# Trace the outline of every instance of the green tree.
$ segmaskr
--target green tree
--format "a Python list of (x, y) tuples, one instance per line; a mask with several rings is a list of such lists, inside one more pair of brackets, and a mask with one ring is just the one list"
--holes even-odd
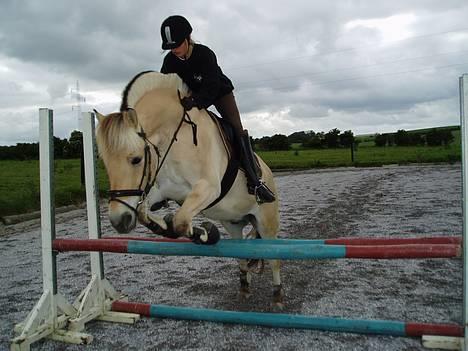
[(319, 133), (314, 133), (313, 137), (312, 135), (307, 141), (306, 140), (303, 144), (304, 147), (317, 149), (319, 148), (323, 148), (325, 145), (325, 134), (322, 132), (317, 132)]
[(374, 139), (375, 146), (379, 147), (383, 147), (387, 145), (388, 134), (382, 134), (376, 133)]
[(442, 134), (435, 128), (426, 134), (426, 139), (428, 146), (438, 146), (442, 145)]
[(305, 142), (310, 138), (311, 134), (316, 134), (312, 131), (307, 132), (303, 131), (299, 131), (301, 132), (296, 132), (289, 135), (288, 138), (289, 143), (299, 143), (303, 144)]
[(67, 139), (61, 139), (57, 137), (54, 136), (54, 158), (57, 159), (61, 159), (66, 157), (66, 151), (68, 147), (69, 143)]
[(441, 138), (442, 140), (443, 145), (447, 146), (448, 145), (454, 141), (454, 137), (451, 131), (451, 130), (446, 129), (448, 130), (441, 130), (442, 134)]
[(410, 145), (414, 146), (423, 145), (424, 145), (426, 141), (424, 135), (421, 133), (410, 133), (409, 136), (410, 141)]
[(339, 141), (342, 146), (348, 148), (352, 146), (350, 145), (353, 145), (355, 140), (353, 132), (350, 130), (344, 132), (339, 135)]
[(407, 131), (403, 130), (398, 130), (394, 137), (394, 141), (397, 146), (406, 146), (410, 145), (410, 138)]
[(83, 136), (81, 132), (76, 130), (71, 133), (71, 134), (65, 154), (67, 158), (79, 158), (81, 154), (83, 145)]
[(287, 136), (280, 134), (276, 134), (269, 138), (267, 145), (267, 150), (289, 150), (290, 146), (290, 142), (288, 140)]
[(327, 147), (330, 148), (337, 148), (339, 145), (339, 140), (340, 130), (339, 130), (336, 128), (334, 128), (334, 129), (325, 134), (325, 142)]
[(37, 143), (18, 143), (15, 145), (17, 146), (12, 149), (14, 157), (14, 159), (21, 160), (25, 160), (38, 159), (39, 155), (39, 144)]

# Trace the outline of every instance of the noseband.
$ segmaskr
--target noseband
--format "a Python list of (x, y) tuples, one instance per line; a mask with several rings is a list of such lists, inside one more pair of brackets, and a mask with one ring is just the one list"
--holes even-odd
[[(121, 203), (130, 209), (138, 216), (138, 208), (143, 202), (153, 186), (168, 154), (175, 141), (177, 141), (177, 135), (184, 122), (192, 126), (193, 142), (197, 146), (197, 126), (191, 119), (184, 107), (184, 109), (182, 117), (173, 135), (170, 143), (162, 159), (158, 147), (151, 142), (147, 137), (142, 127), (140, 125), (140, 132), (137, 133), (143, 140), (145, 144), (144, 149), (144, 162), (143, 171), (138, 188), (139, 189), (109, 190), (108, 192), (109, 198), (109, 202), (114, 201)], [(130, 196), (139, 196), (140, 198), (135, 208), (128, 203), (120, 199), (122, 197), (127, 197)], [(153, 148), (157, 157), (157, 164), (154, 176), (152, 176), (152, 158), (151, 147)], [(147, 172), (148, 174), (146, 183), (143, 189), (143, 184)], [(180, 101), (180, 93), (178, 90), (179, 99)]]

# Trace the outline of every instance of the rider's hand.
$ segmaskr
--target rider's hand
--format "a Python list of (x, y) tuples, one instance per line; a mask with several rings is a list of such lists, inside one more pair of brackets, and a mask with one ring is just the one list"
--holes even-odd
[(197, 105), (192, 97), (185, 97), (181, 99), (181, 103), (185, 111), (189, 111), (190, 110)]

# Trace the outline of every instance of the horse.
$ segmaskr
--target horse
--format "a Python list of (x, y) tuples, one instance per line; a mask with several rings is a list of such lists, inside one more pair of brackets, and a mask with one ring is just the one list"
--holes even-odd
[[(254, 195), (248, 193), (246, 177), (242, 169), (236, 167), (231, 187), (226, 194), (221, 194), (223, 176), (229, 164), (229, 154), (225, 140), (216, 123), (208, 114), (207, 110), (194, 108), (186, 112), (180, 102), (181, 98), (190, 94), (190, 90), (176, 74), (163, 74), (152, 71), (138, 73), (123, 90), (120, 112), (103, 115), (95, 110), (98, 121), (96, 132), (96, 140), (100, 156), (105, 166), (110, 183), (109, 218), (112, 225), (119, 233), (127, 233), (134, 229), (138, 221), (148, 226), (155, 223), (166, 230), (170, 225), (177, 236), (194, 237), (192, 218), (200, 213), (210, 219), (218, 221), (234, 239), (243, 239), (243, 228), (250, 223), (253, 227), (247, 237), (255, 238), (276, 239), (279, 226), (278, 199), (270, 203), (258, 204)], [(284, 293), (281, 281), (279, 260), (268, 260), (273, 277), (273, 304), (282, 308)], [(252, 275), (251, 266), (247, 260), (239, 260), (240, 274), (240, 295), (244, 298), (249, 298)], [(181, 205), (171, 219), (165, 221), (155, 213), (148, 210), (152, 205), (172, 200)], [(263, 160), (257, 156), (263, 180), (271, 190), (277, 193), (272, 172)]]

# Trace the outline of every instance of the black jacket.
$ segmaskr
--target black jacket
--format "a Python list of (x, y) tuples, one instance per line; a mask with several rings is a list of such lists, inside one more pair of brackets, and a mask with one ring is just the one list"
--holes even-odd
[(193, 50), (191, 56), (186, 60), (181, 60), (170, 52), (165, 56), (163, 64), (160, 71), (162, 73), (177, 73), (182, 80), (187, 84), (191, 91), (197, 107), (202, 108), (206, 108), (213, 104), (216, 100), (233, 91), (234, 88), (232, 83), (228, 77), (224, 75), (220, 67), (218, 66), (216, 56), (212, 50), (205, 46), (200, 44), (194, 44)]

